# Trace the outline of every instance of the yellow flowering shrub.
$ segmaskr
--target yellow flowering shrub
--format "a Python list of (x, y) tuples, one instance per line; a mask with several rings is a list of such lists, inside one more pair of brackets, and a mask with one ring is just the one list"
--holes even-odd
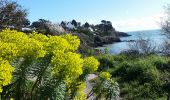
[[(44, 57), (44, 56), (46, 52), (44, 49), (43, 44), (43, 43), (38, 41), (34, 39), (31, 39), (31, 38), (24, 43), (25, 44), (18, 45), (19, 50), (20, 52), (20, 56), (23, 57), (29, 57), (33, 59), (35, 58)], [(22, 46), (22, 47), (19, 46), (23, 45)]]
[(16, 44), (12, 43), (8, 43), (0, 42), (0, 57), (7, 60), (11, 60), (12, 59), (18, 55), (18, 47), (17, 49)]
[(50, 36), (48, 42), (46, 43), (46, 47), (44, 47), (48, 50), (46, 51), (53, 52), (56, 50), (67, 51), (68, 51), (69, 47), (69, 42), (68, 44), (67, 40), (63, 39), (62, 37), (56, 36)]
[(100, 78), (108, 80), (110, 80), (111, 76), (109, 72), (101, 72), (99, 76), (100, 76)]
[(0, 34), (0, 42), (9, 43), (8, 46), (11, 42), (12, 43), (16, 45), (16, 48), (18, 48), (18, 56), (23, 57), (29, 57), (34, 58), (43, 57), (45, 55), (45, 51), (43, 47), (43, 42), (41, 42), (32, 38), (29, 38), (29, 36), (22, 32), (18, 32), (14, 30), (13, 30), (5, 29), (7, 30), (3, 30)]
[[(74, 82), (72, 81), (78, 80), (85, 70), (89, 71), (89, 73), (96, 71), (98, 67), (99, 63), (94, 57), (90, 57), (82, 58), (80, 54), (78, 54), (75, 52), (78, 48), (80, 41), (77, 36), (73, 36), (69, 34), (64, 35), (60, 36), (46, 36), (42, 34), (33, 33), (28, 35), (22, 32), (18, 32), (14, 30), (12, 30), (6, 29), (1, 32), (0, 33), (0, 85), (0, 92), (2, 92), (2, 87), (9, 84), (12, 77), (12, 72), (14, 68), (13, 68), (9, 62), (11, 62), (14, 60), (22, 58), (23, 59), (27, 62), (27, 58), (34, 60), (34, 62), (40, 58), (46, 57), (46, 56), (50, 55), (49, 61), (51, 61), (49, 65), (50, 65), (51, 68), (52, 66), (51, 75), (65, 82), (67, 86), (69, 89), (69, 85)], [(85, 99), (84, 89), (86, 85), (82, 82), (81, 84), (76, 87), (77, 89), (75, 100), (83, 100), (84, 97)], [(21, 68), (25, 68), (25, 65), (24, 67)]]
[(34, 33), (30, 34), (29, 37), (42, 42), (46, 42), (50, 39), (45, 35), (36, 33), (35, 31)]
[(69, 49), (70, 51), (74, 51), (77, 50), (80, 44), (80, 41), (78, 37), (77, 36), (73, 36), (70, 34), (66, 34), (68, 35), (62, 35), (61, 37), (67, 40), (68, 43), (70, 44)]
[(69, 52), (65, 53), (62, 51), (56, 51), (55, 50), (54, 55), (52, 58), (52, 63), (54, 66), (54, 74), (57, 76), (62, 77), (68, 82), (69, 82), (74, 79), (75, 79), (84, 72), (82, 70), (83, 63), (83, 59), (79, 57), (81, 56), (80, 55), (75, 53)]
[(80, 84), (75, 88), (77, 88), (77, 92), (75, 98), (74, 96), (74, 100), (86, 100), (86, 95), (84, 91), (85, 87), (86, 89), (86, 84), (83, 82), (82, 82), (77, 83)]
[(11, 43), (22, 44), (26, 42), (24, 41), (27, 41), (29, 39), (27, 35), (22, 32), (18, 32), (14, 30), (5, 29), (4, 31), (3, 29), (0, 35), (0, 41), (2, 42)]
[(9, 63), (7, 60), (2, 60), (4, 59), (0, 58), (0, 94), (2, 91), (2, 87), (9, 84), (11, 80), (12, 76), (12, 74), (11, 74), (14, 69), (13, 68)]
[(99, 65), (99, 62), (93, 57), (86, 57), (84, 60), (84, 64), (83, 69), (87, 71), (89, 73), (91, 73), (97, 70)]

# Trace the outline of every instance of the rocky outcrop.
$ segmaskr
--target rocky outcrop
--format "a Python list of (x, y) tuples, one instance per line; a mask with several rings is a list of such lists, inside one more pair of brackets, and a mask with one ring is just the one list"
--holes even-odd
[(103, 46), (105, 44), (110, 44), (116, 42), (121, 42), (120, 38), (118, 37), (110, 36), (107, 36), (103, 37), (95, 37), (94, 41), (94, 45), (92, 46), (96, 47)]
[[(96, 47), (103, 46), (105, 44), (111, 44), (115, 42), (121, 42), (120, 37), (124, 37), (131, 36), (126, 33), (117, 31), (116, 30), (112, 25), (112, 23), (110, 21), (102, 20), (100, 24), (95, 25), (91, 25), (86, 22), (86, 23), (82, 25), (78, 25), (78, 23), (74, 20), (71, 22), (70, 22), (75, 28), (76, 29), (71, 29), (67, 30), (69, 34), (71, 30), (71, 33), (75, 33), (73, 34), (76, 35), (80, 38), (81, 42), (82, 45), (92, 47)], [(63, 22), (62, 21), (61, 26), (65, 28), (65, 29), (70, 28), (67, 25), (67, 23)]]
[(123, 37), (132, 36), (124, 32), (117, 32), (117, 36), (119, 37)]

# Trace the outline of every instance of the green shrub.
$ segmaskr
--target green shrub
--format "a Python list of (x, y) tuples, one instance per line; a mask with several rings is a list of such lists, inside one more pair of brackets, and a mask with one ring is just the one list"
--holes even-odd
[(114, 60), (113, 56), (107, 55), (101, 55), (97, 57), (97, 58), (100, 63), (100, 67), (99, 65), (98, 71), (108, 70), (110, 68), (114, 68)]

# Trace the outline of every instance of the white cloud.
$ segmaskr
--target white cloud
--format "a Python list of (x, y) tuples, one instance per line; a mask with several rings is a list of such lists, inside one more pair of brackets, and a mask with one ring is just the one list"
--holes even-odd
[(161, 18), (162, 18), (164, 14), (162, 13), (160, 13), (152, 16), (148, 16), (140, 18), (130, 19), (126, 20), (112, 21), (113, 26), (117, 29), (115, 30), (122, 31), (126, 31), (124, 32), (128, 31), (141, 30), (156, 29), (160, 28), (160, 24)]

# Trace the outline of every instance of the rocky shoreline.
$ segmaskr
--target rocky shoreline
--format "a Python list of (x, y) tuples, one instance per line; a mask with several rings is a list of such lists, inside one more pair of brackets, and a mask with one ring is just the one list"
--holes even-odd
[(119, 38), (124, 37), (132, 36), (128, 34), (123, 32), (117, 32), (117, 36), (116, 37), (114, 36), (108, 36), (102, 37), (99, 39), (98, 37), (97, 41), (94, 41), (93, 47), (100, 47), (106, 44), (111, 44), (115, 42), (124, 42), (120, 40), (122, 39)]
[(118, 37), (127, 37), (132, 35), (127, 34), (129, 33), (121, 32), (117, 32)]

